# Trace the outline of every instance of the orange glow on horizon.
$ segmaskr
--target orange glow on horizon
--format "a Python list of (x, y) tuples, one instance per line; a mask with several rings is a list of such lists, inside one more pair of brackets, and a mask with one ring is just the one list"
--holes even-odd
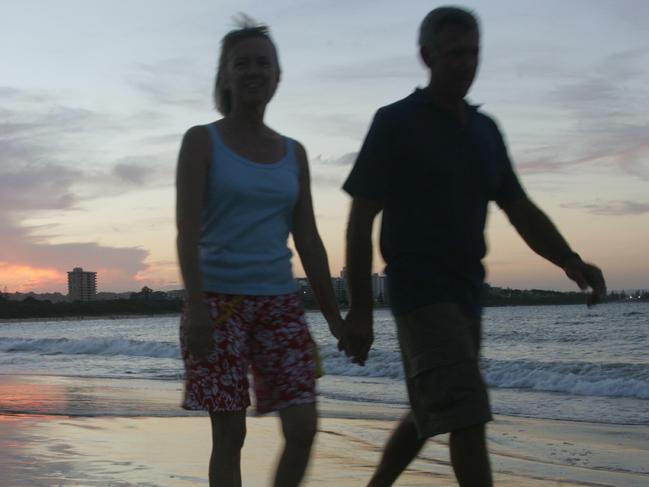
[(53, 268), (42, 268), (19, 264), (12, 264), (4, 262), (0, 262), (0, 280), (1, 292), (6, 287), (8, 292), (50, 291), (52, 288), (63, 289), (67, 284), (67, 274)]
[(180, 280), (180, 274), (179, 267), (176, 261), (158, 261), (147, 263), (146, 269), (140, 271), (135, 275), (134, 280), (139, 286), (148, 286), (156, 290), (163, 288), (167, 288), (171, 286), (182, 287)]

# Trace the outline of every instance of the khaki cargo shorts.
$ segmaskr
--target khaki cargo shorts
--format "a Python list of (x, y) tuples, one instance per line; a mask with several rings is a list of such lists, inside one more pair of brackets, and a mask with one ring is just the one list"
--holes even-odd
[(406, 377), (408, 394), (419, 437), (425, 438), (485, 423), (492, 419), (486, 386), (479, 370), (479, 357), (481, 326), (479, 319), (470, 319), (456, 303), (437, 303), (419, 308), (408, 314), (395, 317)]

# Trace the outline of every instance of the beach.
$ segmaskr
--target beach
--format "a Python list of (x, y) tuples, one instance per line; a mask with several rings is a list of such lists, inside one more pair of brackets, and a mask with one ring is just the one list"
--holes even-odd
[[(208, 418), (201, 416), (120, 416), (111, 414), (112, 406), (134, 401), (129, 387), (112, 387), (105, 383), (101, 395), (92, 396), (72, 379), (61, 378), (0, 376), (0, 396), (15, 403), (21, 398), (26, 402), (65, 402), (85, 396), (87, 404), (100, 400), (102, 415), (74, 416), (55, 414), (3, 413), (0, 417), (0, 487), (100, 486), (175, 487), (207, 484), (207, 465), (211, 444)], [(490, 448), (496, 486), (602, 486), (637, 487), (649, 485), (649, 425), (624, 425), (528, 418), (497, 415), (488, 430)], [(322, 401), (319, 427), (310, 468), (304, 486), (350, 486), (365, 485), (379, 459), (382, 447), (396, 421), (406, 409), (371, 406), (366, 410), (360, 404)], [(242, 456), (243, 486), (270, 486), (270, 475), (281, 445), (278, 417), (259, 417), (252, 414), (248, 418), (248, 434)], [(456, 485), (448, 459), (447, 436), (431, 439), (419, 456), (397, 482), (399, 486)], [(157, 392), (144, 406), (155, 412), (155, 406), (175, 402), (181, 397), (179, 387)]]
[[(4, 415), (0, 417), (0, 484), (4, 487), (101, 486), (145, 486), (176, 487), (207, 484), (207, 464), (210, 448), (209, 419), (193, 417), (130, 417), (71, 417)], [(490, 448), (496, 486), (610, 486), (629, 487), (649, 485), (649, 470), (647, 463), (649, 432), (648, 427), (608, 426), (597, 424), (525, 419), (498, 416), (489, 429)], [(358, 420), (325, 417), (321, 419), (311, 465), (304, 485), (323, 486), (348, 486), (365, 485), (378, 461), (382, 443), (395, 423), (384, 420)], [(271, 471), (280, 447), (278, 420), (273, 417), (248, 417), (248, 437), (242, 455), (243, 485), (253, 487), (269, 486)], [(445, 437), (430, 441), (396, 484), (401, 486), (456, 485), (448, 461)]]
[[(202, 413), (182, 410), (183, 369), (178, 346), (178, 316), (115, 319), (26, 321), (0, 324), (0, 487), (166, 487), (207, 485), (207, 467), (211, 444), (209, 419)], [(482, 369), (489, 388), (495, 419), (488, 427), (489, 446), (496, 486), (649, 486), (649, 365), (647, 361), (649, 304), (605, 305), (590, 309), (581, 306), (486, 308)], [(321, 314), (308, 311), (306, 319), (318, 344), (326, 373), (317, 384), (320, 424), (306, 486), (365, 486), (378, 462), (386, 439), (408, 406), (403, 371), (392, 318), (388, 310), (375, 311), (375, 340), (366, 366), (353, 365), (338, 349)], [(251, 409), (248, 419), (248, 434), (243, 453), (243, 486), (271, 486), (270, 476), (281, 445), (277, 416), (257, 417)], [(402, 486), (456, 486), (449, 460), (446, 435), (432, 439), (395, 485)]]

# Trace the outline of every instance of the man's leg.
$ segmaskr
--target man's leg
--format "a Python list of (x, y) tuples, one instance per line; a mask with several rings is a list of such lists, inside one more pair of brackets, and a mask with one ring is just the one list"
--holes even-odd
[(386, 445), (380, 462), (373, 476), (367, 487), (383, 487), (391, 486), (394, 482), (410, 463), (417, 455), (425, 443), (426, 439), (419, 439), (415, 424), (410, 412), (402, 418), (400, 423), (392, 434)]
[(317, 427), (317, 412), (315, 403), (291, 406), (279, 411), (282, 424), (282, 429), (285, 440), (285, 445), (278, 464), (274, 485), (276, 487), (293, 487), (299, 485), (304, 475), (310, 456), (311, 448)]
[(461, 487), (492, 487), (493, 484), (486, 442), (485, 424), (482, 424), (458, 430), (451, 433), (449, 442), (451, 459), (452, 465), (458, 482)]
[(411, 408), (421, 429), (420, 433), (427, 437), (450, 431), (451, 464), (461, 487), (490, 487), (492, 483), (486, 444), (484, 424), (491, 420), (487, 391), (479, 369), (480, 321), (478, 316), (467, 315), (456, 303), (435, 303), (418, 309), (406, 315), (396, 317), (398, 335), (403, 357)]
[(234, 412), (214, 412), (210, 413), (212, 428), (212, 440), (213, 446), (209, 466), (209, 487), (241, 487), (240, 454), (246, 434), (245, 411), (236, 411)]

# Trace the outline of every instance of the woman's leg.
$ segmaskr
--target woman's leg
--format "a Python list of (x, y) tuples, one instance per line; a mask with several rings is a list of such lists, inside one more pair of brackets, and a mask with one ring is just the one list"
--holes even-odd
[(212, 451), (209, 466), (209, 487), (241, 487), (240, 455), (246, 434), (245, 412), (245, 411), (221, 412), (210, 412), (212, 431)]
[(285, 443), (284, 449), (279, 461), (275, 478), (274, 487), (294, 487), (299, 485), (305, 473), (310, 456), (311, 448), (317, 427), (317, 412), (315, 403), (291, 406), (281, 410), (280, 415)]

